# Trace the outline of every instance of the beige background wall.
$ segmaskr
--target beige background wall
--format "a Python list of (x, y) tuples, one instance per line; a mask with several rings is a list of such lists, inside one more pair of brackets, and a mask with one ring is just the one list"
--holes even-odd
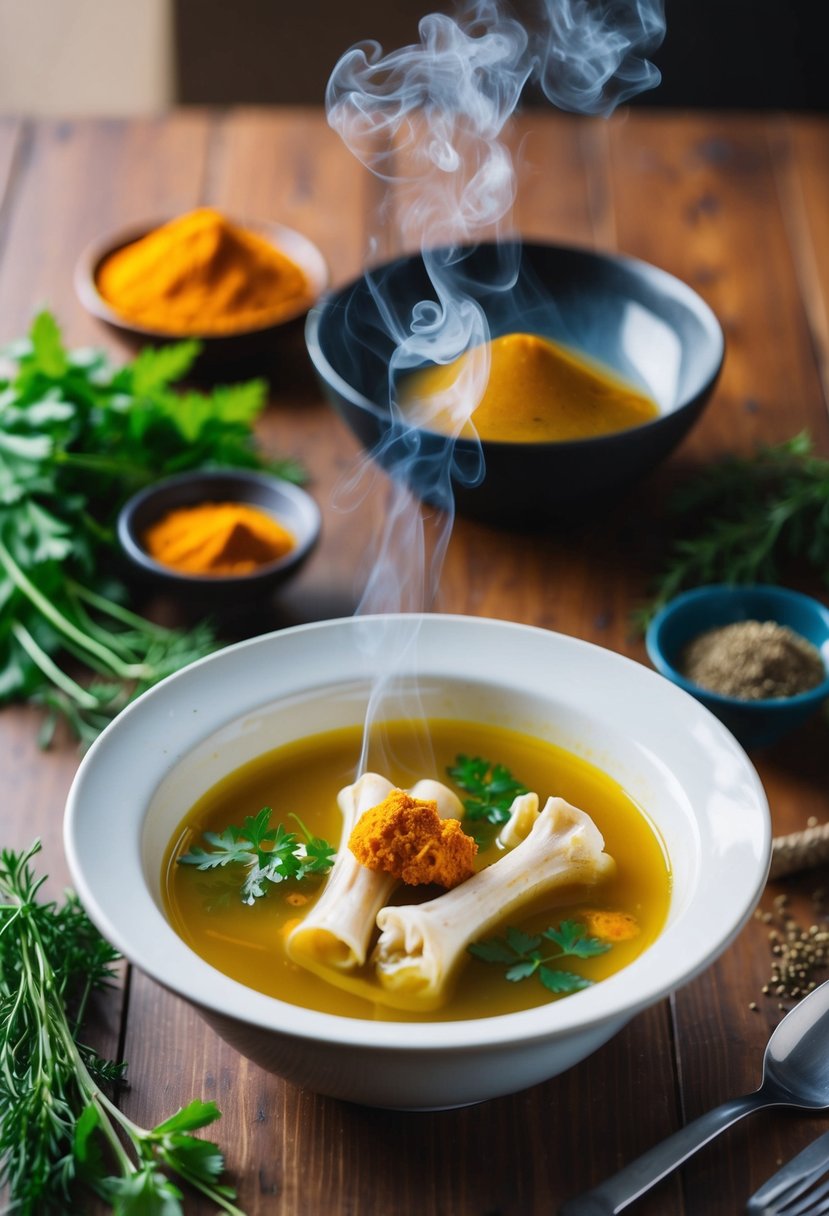
[(148, 112), (165, 108), (174, 96), (172, 0), (0, 0), (0, 113), (49, 114), (122, 114)]
[[(418, 18), (431, 10), (454, 12), (465, 7), (465, 0), (0, 0), (0, 114), (126, 114), (159, 111), (171, 103), (226, 105), (240, 103), (321, 103), (330, 71), (341, 54), (355, 42), (374, 37), (388, 50), (416, 40)], [(636, 98), (636, 105), (791, 108), (829, 111), (829, 80), (825, 48), (829, 42), (829, 0), (677, 0), (665, 0), (669, 28), (663, 45), (653, 57), (664, 74), (661, 86)], [(542, 0), (509, 0), (510, 9), (535, 24)], [(523, 101), (535, 100), (530, 90)]]

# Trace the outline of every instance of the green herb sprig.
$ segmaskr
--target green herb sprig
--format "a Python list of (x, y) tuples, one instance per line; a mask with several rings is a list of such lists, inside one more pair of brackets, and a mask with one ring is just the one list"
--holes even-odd
[(504, 765), (481, 758), (458, 754), (455, 759), (455, 765), (447, 767), (447, 773), (460, 789), (470, 795), (462, 800), (466, 819), (477, 825), (471, 829), (479, 844), (485, 844), (492, 833), (485, 825), (498, 826), (508, 821), (512, 803), (515, 797), (528, 793), (527, 787), (517, 780)]
[(708, 465), (694, 480), (675, 493), (669, 502), (670, 515), (680, 524), (689, 525), (673, 546), (655, 583), (651, 601), (634, 616), (641, 628), (682, 588), (717, 582), (742, 583), (760, 581), (775, 582), (785, 561), (801, 562), (829, 584), (829, 460), (815, 455), (811, 438), (804, 432), (779, 445), (761, 447), (748, 458), (730, 457)]
[(274, 828), (269, 827), (272, 808), (264, 806), (256, 816), (247, 816), (241, 826), (229, 826), (219, 833), (207, 831), (202, 836), (212, 848), (193, 847), (177, 859), (180, 864), (192, 865), (203, 871), (234, 864), (243, 866), (246, 872), (239, 892), (244, 903), (251, 904), (268, 894), (271, 888), (287, 880), (300, 881), (308, 875), (322, 875), (330, 871), (337, 851), (324, 839), (312, 835), (294, 812), (289, 815), (298, 825), (303, 838), (286, 829), (282, 822)]
[[(204, 466), (265, 467), (296, 481), (303, 472), (293, 461), (268, 462), (256, 448), (253, 425), (265, 405), (266, 385), (259, 380), (207, 392), (177, 391), (173, 385), (190, 371), (200, 345), (188, 342), (143, 351), (133, 362), (116, 369), (101, 352), (65, 349), (55, 319), (45, 311), (34, 319), (29, 338), (7, 349), (8, 375), (0, 371), (0, 703), (15, 699), (34, 700), (49, 710), (41, 742), (47, 745), (56, 719), (63, 716), (85, 744), (138, 692), (216, 646), (212, 632), (204, 626), (189, 632), (159, 628), (125, 607), (125, 594), (107, 575), (115, 549), (114, 520), (119, 506), (129, 494), (164, 475)], [(80, 672), (67, 671), (65, 656)]]
[(41, 847), (37, 841), (26, 852), (0, 851), (0, 1186), (7, 1186), (11, 1211), (22, 1216), (60, 1216), (77, 1209), (78, 1191), (88, 1187), (109, 1205), (116, 1216), (182, 1216), (182, 1193), (171, 1177), (192, 1186), (231, 1216), (244, 1216), (233, 1203), (234, 1191), (220, 1182), (225, 1162), (216, 1144), (189, 1134), (220, 1118), (215, 1103), (195, 1100), (152, 1129), (138, 1127), (119, 1110), (101, 1087), (121, 1079), (125, 1065), (102, 1059), (77, 1040), (90, 994), (111, 984), (117, 953), (96, 931), (73, 894), (60, 906), (37, 899), (45, 877), (37, 877), (31, 863)]
[[(556, 995), (565, 995), (590, 987), (594, 981), (550, 964), (567, 957), (588, 959), (605, 953), (611, 948), (610, 944), (588, 934), (585, 926), (578, 921), (564, 920), (557, 928), (549, 927), (539, 934), (530, 935), (515, 927), (508, 927), (503, 937), (496, 937), (468, 946), (469, 953), (482, 962), (506, 965), (505, 978), (511, 982), (518, 982), (535, 975), (547, 990)], [(557, 947), (554, 953), (541, 953), (548, 941)]]

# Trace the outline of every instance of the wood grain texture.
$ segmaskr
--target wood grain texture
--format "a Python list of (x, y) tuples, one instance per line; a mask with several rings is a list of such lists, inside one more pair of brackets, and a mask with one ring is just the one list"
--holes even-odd
[(786, 227), (783, 220), (764, 119), (645, 115), (636, 112), (625, 121), (611, 123), (612, 172), (620, 249), (654, 262), (686, 280), (711, 304), (725, 329), (727, 356), (722, 378), (704, 418), (683, 446), (682, 455), (694, 460), (728, 451), (752, 451), (758, 442), (777, 443), (808, 425), (824, 451), (829, 437), (822, 393)]
[(14, 181), (19, 179), (20, 175), (14, 173), (15, 164), (21, 158), (26, 129), (22, 120), (11, 118), (0, 118), (0, 223), (9, 205)]
[(339, 284), (360, 272), (367, 250), (367, 222), (379, 193), (371, 175), (359, 165), (327, 123), (324, 114), (317, 108), (280, 111), (249, 109), (233, 110), (218, 128), (210, 164), (207, 201), (241, 217), (267, 218), (296, 228), (319, 246), (329, 265), (333, 284)]
[(131, 349), (81, 309), (73, 289), (73, 274), (76, 261), (87, 244), (105, 234), (146, 219), (150, 222), (191, 207), (198, 201), (204, 175), (207, 122), (203, 115), (183, 114), (168, 120), (53, 121), (37, 125), (26, 145), (22, 179), (12, 195), (0, 283), (0, 341), (12, 340), (25, 332), (36, 309), (49, 306), (61, 322), (68, 342), (105, 344), (126, 357)]
[(796, 122), (781, 117), (771, 128), (770, 141), (777, 177), (781, 208), (791, 248), (799, 287), (805, 310), (823, 386), (824, 402), (829, 409), (829, 217), (825, 204), (826, 191), (829, 180), (829, 144), (824, 123), (817, 119), (804, 117)]
[(615, 246), (615, 224), (608, 167), (606, 125), (536, 111), (525, 113), (516, 121), (511, 141), (518, 178), (516, 205), (516, 227), (526, 239), (536, 236), (543, 240), (590, 247), (611, 248)]
[[(665, 1036), (665, 1010), (651, 1009), (638, 1020), (636, 1034), (631, 1027), (574, 1070), (532, 1090), (474, 1107), (431, 1114), (376, 1111), (316, 1096), (266, 1074), (228, 1048), (179, 1000), (173, 1001), (147, 980), (131, 994), (130, 1023), (140, 1027), (127, 1046), (133, 1077), (142, 1079), (135, 1092), (126, 1094), (131, 1118), (148, 1121), (192, 1096), (214, 1097), (224, 1114), (217, 1130), (245, 1212), (273, 1216), (392, 1213), (396, 1216), (489, 1214), (503, 1216), (547, 1216), (557, 1203), (646, 1149), (677, 1119), (672, 1088), (653, 1089), (652, 1070)], [(679, 1200), (676, 1185), (670, 1182), (640, 1208), (644, 1216), (657, 1216)], [(608, 1127), (609, 1114), (621, 1104), (641, 1113), (637, 1119), (612, 1119), (612, 1135)], [(187, 1212), (208, 1214), (212, 1208), (194, 1199)], [(671, 1061), (662, 1060), (667, 1075)]]

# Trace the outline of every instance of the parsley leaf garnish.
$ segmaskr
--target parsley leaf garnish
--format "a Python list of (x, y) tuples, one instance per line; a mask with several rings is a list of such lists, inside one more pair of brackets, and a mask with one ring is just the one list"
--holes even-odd
[(502, 824), (508, 820), (511, 805), (515, 797), (529, 792), (527, 787), (513, 777), (504, 765), (480, 758), (458, 754), (454, 766), (448, 766), (447, 773), (459, 787), (471, 796), (462, 800), (466, 815), (473, 820), (485, 820), (494, 825)]
[(455, 764), (447, 767), (447, 773), (460, 789), (470, 796), (462, 799), (466, 819), (477, 825), (468, 829), (479, 844), (485, 846), (492, 834), (491, 828), (505, 823), (509, 818), (510, 808), (515, 797), (528, 793), (528, 788), (515, 778), (504, 765), (481, 758), (458, 754), (455, 759)]
[[(567, 957), (586, 959), (606, 953), (611, 948), (610, 944), (588, 934), (585, 926), (578, 921), (565, 919), (556, 927), (548, 927), (539, 934), (530, 935), (515, 927), (507, 927), (505, 935), (470, 944), (468, 952), (481, 961), (506, 966), (505, 977), (509, 982), (519, 982), (536, 974), (546, 990), (556, 995), (565, 995), (591, 986), (593, 981), (574, 973), (549, 965)], [(558, 947), (555, 953), (547, 953), (546, 941)]]
[(300, 881), (309, 874), (320, 875), (327, 873), (333, 864), (337, 852), (327, 841), (311, 834), (296, 814), (289, 814), (299, 826), (301, 837), (281, 824), (270, 828), (271, 807), (264, 807), (254, 816), (247, 816), (241, 826), (230, 825), (221, 832), (204, 831), (203, 838), (211, 848), (207, 849), (197, 845), (178, 858), (179, 863), (194, 866), (203, 871), (235, 864), (243, 865), (246, 872), (240, 890), (242, 900), (248, 905), (265, 896), (272, 887), (286, 880)]

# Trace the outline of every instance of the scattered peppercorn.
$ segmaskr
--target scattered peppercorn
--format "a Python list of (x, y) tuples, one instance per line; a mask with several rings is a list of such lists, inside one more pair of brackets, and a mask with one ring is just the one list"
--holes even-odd
[[(818, 986), (816, 977), (829, 968), (829, 929), (826, 924), (823, 889), (813, 892), (812, 901), (817, 921), (805, 928), (799, 924), (790, 909), (788, 895), (782, 894), (774, 897), (772, 914), (758, 910), (755, 914), (758, 919), (773, 926), (768, 935), (772, 958), (769, 980), (762, 988), (763, 995), (798, 1001)], [(778, 1008), (784, 1008), (778, 1000)]]
[(787, 627), (772, 621), (745, 620), (706, 631), (690, 641), (680, 656), (679, 670), (690, 680), (709, 691), (743, 700), (752, 700), (790, 697), (814, 688), (826, 678), (826, 669), (820, 653), (812, 643)]

